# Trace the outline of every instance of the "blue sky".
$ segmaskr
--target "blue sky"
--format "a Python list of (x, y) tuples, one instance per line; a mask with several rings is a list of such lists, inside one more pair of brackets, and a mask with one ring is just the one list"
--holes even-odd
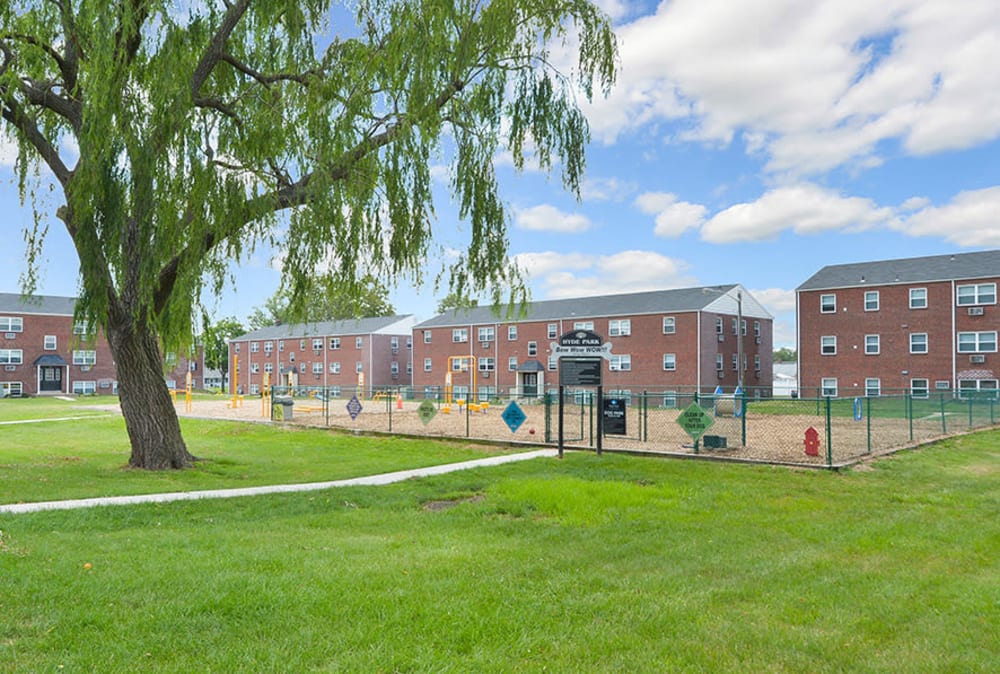
[[(775, 315), (775, 346), (794, 345), (794, 289), (823, 265), (1000, 248), (1000, 56), (1000, 3), (980, 0), (682, 0), (663, 2), (598, 1), (613, 18), (620, 38), (621, 64), (618, 83), (610, 98), (585, 106), (592, 135), (582, 204), (563, 191), (558, 178), (530, 169), (515, 175), (505, 157), (498, 157), (505, 199), (511, 209), (510, 251), (529, 275), (533, 300), (711, 284), (741, 283)], [(262, 250), (234, 269), (235, 288), (207, 302), (216, 315), (244, 317), (278, 287), (281, 255)], [(0, 207), (8, 243), (0, 253), (0, 291), (16, 291), (25, 260), (20, 231), (32, 221), (30, 209), (19, 204), (10, 169), (14, 153), (0, 140)], [(39, 293), (71, 296), (78, 289), (76, 256), (59, 222), (52, 219)], [(430, 287), (401, 286), (392, 293), (396, 311), (431, 318), (438, 298)], [(437, 207), (439, 241), (444, 248), (462, 245), (464, 229), (443, 191)]]

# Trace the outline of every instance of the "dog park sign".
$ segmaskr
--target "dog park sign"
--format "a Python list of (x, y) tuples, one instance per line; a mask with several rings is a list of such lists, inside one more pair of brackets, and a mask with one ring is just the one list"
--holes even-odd
[[(601, 336), (590, 330), (573, 330), (562, 335), (557, 343), (553, 342), (550, 346), (552, 356), (559, 361), (558, 449), (560, 458), (563, 454), (563, 443), (565, 387), (572, 386), (596, 387), (598, 409), (602, 409), (603, 397), (603, 361), (611, 359), (611, 343), (605, 343)], [(602, 450), (602, 416), (598, 414), (597, 444), (598, 455)]]

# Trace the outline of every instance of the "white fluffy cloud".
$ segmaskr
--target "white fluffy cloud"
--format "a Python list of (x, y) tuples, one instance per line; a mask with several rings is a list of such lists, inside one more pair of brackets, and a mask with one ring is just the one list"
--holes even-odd
[(567, 233), (577, 233), (587, 231), (591, 226), (591, 222), (587, 217), (577, 214), (565, 213), (550, 205), (540, 205), (515, 211), (515, 223), (517, 227), (527, 230)]
[(676, 195), (660, 192), (647, 192), (639, 196), (635, 201), (635, 205), (644, 213), (655, 215), (655, 225), (654, 232), (657, 236), (669, 238), (677, 238), (687, 230), (697, 228), (703, 224), (708, 210), (705, 206), (677, 200)]
[(857, 231), (891, 224), (896, 216), (893, 209), (879, 206), (869, 199), (843, 196), (833, 191), (809, 183), (770, 190), (754, 202), (736, 204), (716, 214), (702, 227), (702, 239), (714, 243), (727, 243), (773, 239), (786, 229), (802, 235), (831, 231)]
[(1000, 247), (1000, 185), (984, 189), (961, 192), (949, 203), (942, 206), (927, 206), (915, 212), (897, 224), (896, 228), (912, 236), (944, 236), (946, 240), (956, 245), (971, 247)]
[(630, 250), (610, 255), (590, 255), (574, 253), (543, 252), (522, 254), (515, 256), (516, 261), (529, 277), (536, 292), (536, 299), (550, 299), (654, 290), (695, 285), (698, 281), (687, 274), (688, 264), (651, 251)]
[(686, 131), (669, 131), (691, 140), (728, 143), (740, 137), (750, 152), (764, 152), (772, 171), (801, 176), (846, 164), (865, 166), (877, 164), (879, 143), (896, 140), (912, 155), (965, 148), (1000, 136), (1000, 13), (1000, 3), (980, 0), (817, 0), (808, 3), (797, 0), (675, 0), (661, 3), (655, 13), (619, 26), (622, 68), (617, 88), (611, 98), (587, 108), (595, 137), (609, 142), (622, 133), (652, 123), (681, 122)]

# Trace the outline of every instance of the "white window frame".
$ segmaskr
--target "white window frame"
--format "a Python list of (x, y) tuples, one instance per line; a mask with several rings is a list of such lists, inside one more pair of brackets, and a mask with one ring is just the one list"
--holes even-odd
[(537, 356), (538, 350), (537, 341), (529, 341), (527, 345), (528, 353), (529, 356)]
[(825, 356), (837, 355), (837, 335), (825, 335), (821, 336), (820, 353)]
[(518, 365), (518, 360), (516, 356), (509, 356), (508, 359), (508, 371), (513, 372), (517, 371)]
[(594, 331), (594, 321), (575, 321), (573, 330), (585, 330)]
[(357, 361), (356, 363), (355, 372), (358, 373), (362, 373), (363, 371), (363, 362), (361, 361)]
[(72, 334), (77, 335), (84, 335), (88, 334), (89, 330), (89, 323), (85, 319), (80, 321), (74, 321), (73, 329), (72, 330)]
[(547, 368), (549, 371), (553, 371), (557, 370), (558, 364), (558, 358), (554, 355), (550, 355), (547, 360)]
[(341, 337), (330, 337), (328, 342), (328, 346), (329, 350), (341, 350)]
[(555, 339), (558, 335), (558, 323), (547, 323), (547, 338), (551, 339)]
[(338, 361), (334, 361), (329, 363), (329, 368), (330, 374), (336, 375), (341, 373), (341, 363)]
[(821, 397), (838, 397), (838, 380), (834, 377), (825, 377), (821, 379)]
[(319, 351), (323, 350), (324, 341), (323, 338), (313, 338), (312, 343), (312, 347), (314, 351)]
[(819, 303), (820, 307), (820, 312), (825, 314), (836, 313), (836, 294), (821, 294)]
[(980, 284), (965, 284), (957, 286), (956, 291), (956, 303), (958, 306), (991, 305), (996, 304), (997, 300), (996, 289), (996, 283), (982, 283)]
[(423, 343), (428, 344), (426, 343), (431, 343), (432, 337), (432, 331), (430, 330), (424, 330), (423, 333)]
[(253, 353), (258, 353), (259, 351), (259, 342), (253, 341), (255, 342), (251, 342), (250, 347), (250, 352)]
[(518, 338), (518, 325), (509, 325), (507, 329), (507, 341), (516, 341)]
[(495, 341), (495, 326), (482, 326), (477, 329), (478, 342), (490, 342)]
[[(910, 380), (910, 395), (914, 398), (929, 398), (930, 385), (929, 380), (925, 378), (915, 378)], [(919, 382), (923, 382), (922, 386)]]
[(0, 364), (18, 365), (23, 363), (23, 349), (0, 349)]
[(609, 320), (609, 336), (616, 337), (631, 336), (631, 319), (615, 319), (613, 320)]
[(254, 374), (258, 374), (260, 370), (260, 364), (257, 362), (252, 362), (251, 365), (251, 373)]
[(663, 334), (676, 334), (676, 316), (663, 316), (662, 329)]
[(312, 373), (316, 375), (322, 374), (323, 370), (323, 363), (318, 361), (312, 363)]
[(881, 394), (881, 382), (880, 378), (865, 378), (865, 397), (879, 397)]
[(452, 343), (464, 343), (468, 342), (468, 328), (454, 328), (452, 331)]
[[(880, 355), (880, 334), (866, 334), (864, 337), (864, 355)], [(875, 349), (872, 349), (872, 344)]]
[(92, 366), (96, 365), (96, 350), (74, 350), (72, 353), (72, 364), (79, 366)]
[(631, 371), (632, 367), (631, 358), (631, 354), (611, 354), (610, 369), (613, 371)]
[(724, 369), (724, 358), (723, 354), (716, 354), (716, 370), (721, 373)]
[[(958, 382), (959, 386), (958, 390), (959, 398), (964, 398), (966, 393), (981, 393), (985, 391), (991, 392), (993, 398), (997, 398), (1000, 391), (1000, 382), (996, 379), (960, 379)], [(989, 385), (983, 387), (984, 383)]]
[(495, 370), (495, 359), (492, 357), (479, 357), (477, 361), (477, 365), (478, 371), (483, 372), (491, 372)]
[(265, 362), (263, 366), (263, 369), (265, 373), (272, 374), (274, 369), (274, 367), (273, 363), (269, 362)]
[(676, 353), (664, 353), (663, 356), (663, 371), (676, 371)]
[(273, 341), (265, 341), (264, 344), (263, 349), (265, 354), (271, 354), (273, 351)]
[(362, 349), (363, 347), (364, 338), (360, 336), (358, 336), (355, 341), (356, 347), (356, 349)]
[(432, 358), (428, 358), (424, 358), (423, 369), (424, 372), (432, 372)]
[(18, 333), (23, 332), (23, 317), (7, 316), (0, 316), (0, 332), (5, 332)]
[(397, 361), (393, 361), (390, 365), (390, 373), (393, 374), (398, 375), (400, 371), (399, 363)]
[(959, 332), (957, 342), (959, 353), (993, 353), (997, 352), (997, 331), (978, 331), (976, 332)]
[(43, 350), (57, 350), (57, 335), (45, 335), (43, 338)]
[(880, 310), (880, 292), (876, 290), (874, 291), (866, 291), (864, 294), (864, 312), (876, 312)]
[(76, 395), (90, 395), (95, 394), (97, 389), (96, 385), (96, 381), (84, 380), (74, 380), (72, 383), (72, 393)]
[(912, 310), (918, 310), (927, 309), (929, 304), (927, 288), (923, 287), (918, 288), (909, 288), (909, 308)]
[(716, 329), (715, 331), (717, 335), (724, 335), (724, 320), (720, 317), (716, 317)]
[(909, 354), (919, 355), (926, 354), (929, 352), (929, 340), (928, 333), (910, 333), (909, 338)]
[(23, 383), (19, 381), (16, 382), (12, 381), (0, 382), (0, 390), (5, 394), (4, 397), (21, 397), (23, 394)]

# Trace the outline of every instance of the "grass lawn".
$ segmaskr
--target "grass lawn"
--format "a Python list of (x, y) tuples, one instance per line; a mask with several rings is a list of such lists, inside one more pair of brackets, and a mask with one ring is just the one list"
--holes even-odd
[[(842, 473), (579, 454), (438, 476), (394, 485), (264, 497), (0, 516), (0, 672), (668, 672), (993, 672), (1000, 657), (1000, 433), (972, 434)], [(53, 461), (49, 482), (75, 484), (79, 464)], [(223, 432), (208, 423), (187, 437)], [(243, 462), (238, 441), (225, 454)], [(290, 454), (274, 451), (276, 472)], [(437, 443), (415, 443), (432, 455)]]
[(65, 418), (87, 416), (107, 416), (109, 412), (87, 408), (93, 405), (113, 403), (118, 399), (110, 397), (79, 397), (74, 400), (68, 400), (51, 397), (43, 398), (0, 398), (0, 422), (19, 420), (29, 420), (49, 418)]

